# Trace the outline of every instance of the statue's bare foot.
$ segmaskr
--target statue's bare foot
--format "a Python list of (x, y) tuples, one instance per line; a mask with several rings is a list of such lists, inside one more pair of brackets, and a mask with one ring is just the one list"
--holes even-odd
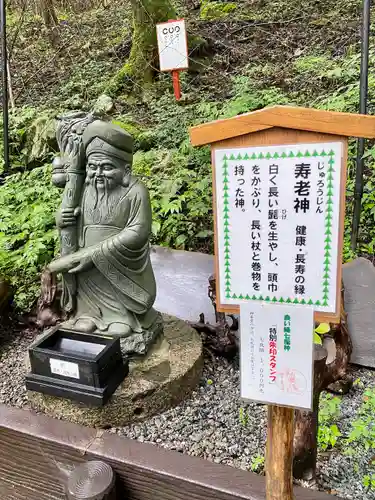
[(113, 336), (120, 337), (126, 337), (130, 336), (133, 332), (131, 327), (125, 324), (121, 323), (113, 323), (109, 326), (108, 330), (108, 334)]
[(92, 320), (88, 319), (80, 319), (75, 323), (74, 328), (80, 332), (85, 333), (92, 333), (97, 329), (96, 325)]

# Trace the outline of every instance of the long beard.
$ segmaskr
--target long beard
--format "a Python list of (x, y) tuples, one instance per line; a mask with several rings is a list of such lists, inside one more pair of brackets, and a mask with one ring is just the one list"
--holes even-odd
[(86, 185), (88, 185), (87, 191), (88, 190), (93, 201), (93, 209), (97, 208), (98, 204), (108, 203), (108, 200), (111, 189), (108, 180), (104, 177), (104, 182), (99, 188), (95, 178), (91, 179), (86, 179)]
[(84, 214), (86, 223), (98, 224), (103, 223), (109, 223), (117, 206), (120, 196), (119, 191), (123, 188), (120, 186), (112, 186), (106, 178), (103, 183), (99, 188), (94, 179), (87, 179), (84, 194)]

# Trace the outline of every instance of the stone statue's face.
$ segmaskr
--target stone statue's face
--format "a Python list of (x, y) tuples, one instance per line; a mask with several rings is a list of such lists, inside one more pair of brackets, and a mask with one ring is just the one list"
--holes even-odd
[(87, 171), (86, 182), (89, 184), (95, 185), (98, 191), (105, 190), (110, 190), (119, 185), (123, 184), (124, 175), (127, 169), (125, 164), (120, 160), (101, 153), (90, 154), (87, 160)]

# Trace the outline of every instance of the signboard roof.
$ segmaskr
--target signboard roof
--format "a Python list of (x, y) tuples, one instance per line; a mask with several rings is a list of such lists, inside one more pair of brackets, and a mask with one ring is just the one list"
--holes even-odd
[(190, 129), (191, 142), (195, 146), (208, 144), (275, 127), (316, 132), (340, 136), (353, 137), (375, 138), (375, 117), (366, 115), (319, 110), (307, 108), (286, 106), (273, 106), (231, 118), (219, 120), (196, 126)]

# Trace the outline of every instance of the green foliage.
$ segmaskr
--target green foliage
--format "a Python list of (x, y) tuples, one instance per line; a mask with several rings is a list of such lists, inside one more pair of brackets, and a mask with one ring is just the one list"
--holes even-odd
[(360, 379), (362, 378), (358, 378), (353, 381), (353, 387), (364, 388), (364, 382)]
[(262, 473), (264, 470), (265, 458), (263, 455), (257, 454), (251, 458), (251, 470), (254, 472), (258, 473)]
[(257, 87), (252, 79), (245, 76), (239, 76), (234, 78), (233, 83), (233, 98), (225, 103), (220, 113), (220, 118), (227, 118), (266, 107), (271, 105), (280, 104), (291, 104), (290, 100), (281, 89), (274, 87), (265, 88), (265, 89)]
[(367, 388), (364, 393), (363, 402), (357, 414), (357, 418), (352, 423), (352, 427), (347, 440), (348, 444), (351, 444), (356, 447), (360, 446), (365, 448), (367, 450), (375, 447), (375, 423), (373, 418), (375, 411), (375, 388)]
[(308, 55), (299, 57), (295, 60), (293, 64), (297, 74), (306, 74), (313, 77), (318, 78), (322, 78), (326, 75), (327, 71), (331, 71), (335, 67), (335, 63), (333, 59), (328, 55), (316, 55), (310, 54)]
[[(61, 50), (56, 53), (44, 36), (39, 35), (42, 20), (27, 12), (14, 50), (12, 64), (17, 108), (10, 116), (10, 147), (12, 172), (24, 172), (17, 177), (10, 177), (0, 189), (2, 193), (12, 192), (15, 200), (11, 210), (15, 215), (11, 226), (6, 201), (0, 207), (0, 219), (5, 228), (0, 240), (0, 267), (18, 288), (17, 304), (28, 307), (38, 287), (38, 272), (56, 250), (56, 239), (37, 250), (44, 231), (23, 235), (25, 220), (45, 227), (46, 239), (51, 230), (55, 236), (53, 217), (60, 193), (50, 186), (47, 166), (56, 148), (54, 137), (54, 117), (61, 111), (76, 109), (89, 110), (100, 95), (109, 91), (114, 100), (113, 120), (134, 135), (136, 152), (134, 168), (150, 188), (154, 213), (152, 243), (212, 252), (212, 192), (209, 148), (191, 148), (188, 136), (189, 126), (256, 110), (279, 103), (354, 112), (358, 110), (360, 54), (354, 24), (360, 21), (361, 0), (328, 0), (319, 3), (300, 0), (296, 23), (296, 4), (287, 0), (265, 1), (261, 0), (228, 2), (203, 0), (199, 16), (209, 20), (210, 31), (201, 33), (208, 40), (207, 53), (199, 50), (205, 43), (193, 30), (198, 13), (182, 12), (188, 23), (189, 50), (204, 54), (205, 59), (197, 59), (181, 77), (184, 98), (179, 102), (174, 101), (170, 74), (158, 75), (150, 88), (141, 92), (136, 82), (132, 98), (124, 96), (146, 70), (139, 49), (149, 44), (155, 57), (155, 31), (146, 29), (151, 18), (158, 20), (161, 14), (173, 18), (174, 6), (183, 10), (186, 6), (161, 0), (149, 1), (137, 20), (133, 18), (130, 2), (112, 2), (110, 6), (70, 10), (58, 16), (63, 21)], [(375, 150), (370, 142), (366, 163), (359, 252), (373, 256), (375, 241), (375, 191), (374, 187)], [(347, 212), (345, 222), (344, 261), (355, 257), (350, 248), (351, 212), (354, 190), (354, 163), (350, 160), (347, 187)], [(218, 31), (214, 19), (226, 19), (230, 17), (250, 21), (244, 34), (229, 28), (222, 45), (214, 36)], [(375, 113), (375, 50), (370, 40), (369, 113)], [(11, 39), (19, 23), (19, 13), (9, 12), (8, 22)], [(35, 183), (36, 198), (29, 194), (21, 202), (18, 198)], [(329, 429), (321, 440), (331, 445), (335, 429)], [(29, 65), (38, 68), (38, 77), (29, 79)], [(20, 89), (16, 87), (23, 81), (30, 82), (31, 92)], [(349, 156), (355, 156), (355, 140), (349, 142)], [(134, 42), (130, 59), (129, 54), (132, 33)], [(35, 177), (25, 172), (36, 167)], [(347, 25), (349, 32), (342, 36), (342, 27)], [(24, 265), (27, 258), (33, 263), (29, 266)], [(4, 154), (0, 140), (0, 158)], [(133, 20), (138, 26), (133, 33)]]
[(341, 399), (328, 394), (322, 394), (320, 398), (319, 413), (318, 442), (318, 446), (323, 451), (334, 447), (338, 439), (342, 435), (335, 423), (340, 413), (340, 409)]
[(134, 142), (134, 150), (146, 150), (151, 149), (153, 143), (153, 139), (151, 135), (145, 130), (130, 116), (123, 115), (111, 121), (116, 125), (120, 126), (122, 128), (127, 132), (132, 135)]
[(0, 188), (0, 275), (9, 279), (16, 291), (15, 299), (16, 305), (25, 310), (29, 309), (38, 294), (40, 288), (38, 275), (44, 266), (52, 259), (56, 252), (58, 241), (55, 225), (54, 214), (60, 201), (60, 192), (51, 185), (51, 170), (49, 166), (36, 168), (30, 172), (19, 173), (9, 176)]
[(243, 425), (245, 428), (248, 424), (249, 420), (248, 410), (242, 407), (240, 407), (239, 412), (239, 418), (241, 425)]
[(363, 477), (362, 484), (367, 488), (371, 490), (375, 490), (375, 474), (370, 474), (372, 475), (366, 475)]
[(314, 343), (317, 344), (322, 345), (322, 340), (321, 336), (330, 332), (330, 325), (327, 323), (321, 323), (315, 328), (313, 337), (314, 339)]
[(134, 170), (144, 181), (148, 187), (150, 192), (153, 214), (153, 242), (163, 245), (183, 249), (205, 248), (212, 251), (212, 240), (212, 194), (211, 177), (208, 165), (209, 159), (208, 157), (205, 165), (198, 169), (189, 168), (189, 156), (188, 151), (178, 150), (154, 150), (147, 152), (137, 152), (134, 158)]
[[(193, 105), (189, 104), (182, 106), (177, 103), (171, 95), (167, 94), (161, 97), (151, 96), (148, 100), (148, 109), (150, 114), (153, 118), (153, 125), (150, 129), (149, 136), (150, 141), (157, 147), (168, 148), (172, 149), (177, 148), (184, 142), (188, 142), (188, 127), (200, 121), (200, 116), (204, 113), (199, 113), (199, 108)], [(203, 107), (204, 112), (208, 112), (207, 108)]]
[[(365, 156), (364, 186), (362, 200), (362, 207), (360, 223), (358, 253), (367, 256), (374, 256), (375, 232), (375, 194), (374, 190), (375, 184), (374, 176), (375, 166), (375, 148), (370, 144)], [(353, 162), (349, 162), (348, 175), (346, 190), (347, 202), (347, 208), (345, 222), (344, 257), (344, 261), (352, 260), (355, 256), (350, 248), (350, 240), (352, 221), (352, 214), (351, 207), (354, 196), (355, 170)], [(353, 145), (354, 140), (350, 142), (349, 156), (354, 156), (355, 152)]]
[(119, 93), (123, 92), (124, 93), (128, 93), (132, 90), (133, 86), (133, 81), (131, 77), (132, 70), (132, 66), (128, 63), (126, 63), (115, 73), (105, 87), (105, 93), (111, 95), (109, 96), (114, 96)]
[(200, 11), (200, 15), (201, 19), (208, 20), (221, 19), (225, 18), (235, 10), (236, 10), (237, 6), (235, 3), (230, 2), (226, 2), (203, 0)]

